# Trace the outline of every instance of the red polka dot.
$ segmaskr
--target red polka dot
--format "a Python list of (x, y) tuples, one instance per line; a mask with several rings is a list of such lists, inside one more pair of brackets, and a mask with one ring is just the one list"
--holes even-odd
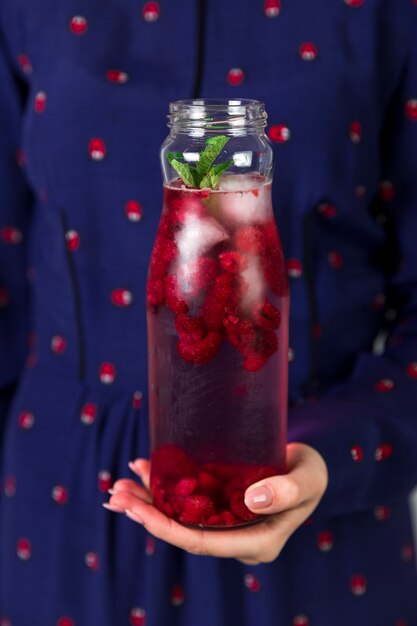
[(383, 443), (378, 446), (375, 452), (375, 460), (378, 461), (383, 461), (391, 457), (393, 453), (393, 446), (389, 443)]
[(19, 148), (16, 152), (16, 161), (19, 167), (23, 167), (22, 168), (26, 166), (26, 154), (24, 150), (25, 149)]
[(135, 410), (139, 410), (142, 406), (143, 397), (143, 393), (139, 390), (134, 392), (132, 400), (132, 405)]
[(132, 303), (133, 299), (133, 295), (128, 289), (119, 288), (112, 291), (111, 296), (111, 300), (114, 305), (120, 307), (124, 307), (128, 306)]
[(357, 462), (361, 462), (362, 461), (364, 456), (364, 452), (362, 447), (358, 445), (353, 445), (351, 448), (351, 454), (353, 461)]
[(46, 93), (44, 91), (40, 91), (35, 95), (34, 104), (34, 109), (36, 113), (42, 113), (46, 110), (47, 97)]
[(330, 551), (333, 547), (334, 539), (333, 541), (333, 536), (331, 532), (326, 530), (319, 533), (317, 537), (317, 543), (318, 547), (322, 552), (326, 552)]
[(364, 0), (344, 0), (345, 4), (351, 7), (358, 7), (364, 4)]
[(271, 140), (278, 143), (284, 143), (288, 141), (291, 137), (291, 133), (290, 129), (286, 126), (282, 124), (271, 126), (268, 130), (268, 135)]
[(11, 621), (7, 618), (3, 616), (0, 616), (0, 626), (12, 626), (12, 625)]
[(245, 77), (244, 73), (242, 69), (238, 67), (232, 67), (228, 72), (227, 76), (227, 80), (230, 85), (235, 86), (239, 85), (243, 83)]
[(340, 252), (336, 251), (332, 251), (328, 253), (327, 258), (329, 263), (331, 267), (335, 269), (339, 269), (344, 266), (344, 262), (343, 257)]
[(389, 202), (393, 200), (395, 193), (394, 187), (391, 181), (387, 180), (383, 180), (379, 185), (378, 191), (378, 195), (380, 199), (384, 202)]
[(61, 353), (65, 352), (66, 346), (66, 339), (62, 336), (60, 335), (56, 335), (52, 337), (51, 342), (51, 349), (54, 353), (59, 354), (63, 354)]
[(6, 226), (0, 229), (0, 238), (3, 242), (7, 244), (14, 245), (21, 243), (23, 236), (21, 230), (16, 227), (12, 226)]
[(322, 335), (322, 326), (319, 324), (314, 324), (312, 328), (312, 335), (314, 339), (319, 339)]
[(170, 599), (171, 604), (174, 606), (178, 606), (182, 605), (185, 599), (185, 593), (183, 587), (182, 587), (178, 585), (174, 585), (171, 590)]
[(39, 360), (39, 356), (38, 355), (36, 352), (31, 352), (27, 357), (25, 363), (27, 368), (34, 368), (37, 364)]
[(355, 190), (355, 196), (359, 199), (361, 199), (365, 196), (366, 192), (366, 187), (363, 185), (358, 185)]
[(304, 614), (300, 614), (300, 615), (295, 616), (293, 620), (293, 626), (308, 626), (310, 625), (310, 621), (308, 617)]
[(10, 301), (10, 295), (9, 291), (5, 288), (4, 287), (0, 287), (0, 308), (4, 308), (9, 305)]
[(89, 425), (93, 423), (95, 421), (97, 413), (97, 408), (95, 404), (91, 403), (86, 403), (88, 404), (85, 404), (81, 412), (80, 419), (83, 424)]
[(261, 587), (259, 579), (254, 575), (250, 573), (246, 573), (244, 577), (244, 583), (246, 588), (253, 592), (257, 592), (259, 591)]
[(18, 62), (22, 69), (25, 74), (29, 74), (32, 73), (33, 68), (31, 62), (29, 58), (26, 54), (22, 53), (17, 56)]
[(405, 112), (409, 120), (413, 121), (417, 121), (417, 98), (412, 98), (407, 101), (405, 105)]
[(376, 506), (374, 510), (374, 514), (375, 518), (379, 521), (386, 521), (391, 515), (391, 511), (390, 507), (386, 506)]
[(92, 138), (89, 143), (89, 153), (91, 158), (95, 161), (99, 161), (103, 160), (106, 154), (106, 148), (104, 140), (100, 138)]
[(132, 626), (145, 626), (146, 617), (146, 613), (144, 609), (139, 607), (134, 607), (130, 612), (129, 618)]
[(72, 252), (76, 251), (79, 248), (80, 244), (80, 237), (77, 231), (73, 229), (69, 229), (65, 234), (67, 249), (71, 251)]
[(334, 205), (331, 204), (326, 202), (322, 202), (324, 203), (319, 204), (317, 208), (318, 213), (322, 216), (326, 218), (333, 218), (337, 215), (337, 211)]
[(371, 309), (375, 311), (379, 310), (384, 306), (386, 302), (386, 298), (385, 294), (381, 293), (376, 295), (373, 299), (371, 303)]
[(350, 588), (352, 593), (356, 596), (361, 596), (365, 594), (367, 589), (367, 583), (366, 578), (360, 574), (356, 574), (351, 577), (350, 582)]
[(60, 617), (57, 622), (57, 626), (75, 626), (75, 622), (70, 617), (64, 616), (62, 617)]
[(32, 428), (35, 422), (35, 418), (33, 414), (28, 411), (24, 411), (19, 414), (18, 419), (18, 423), (19, 427), (26, 430)]
[(377, 392), (382, 393), (387, 393), (393, 390), (394, 386), (394, 382), (390, 379), (386, 378), (382, 379), (381, 379), (375, 383), (374, 387)]
[(82, 35), (86, 33), (88, 28), (88, 24), (86, 18), (80, 15), (76, 15), (71, 18), (69, 25), (69, 28), (72, 33), (76, 35)]
[(157, 20), (160, 16), (160, 7), (158, 2), (147, 2), (144, 6), (142, 15), (145, 21), (149, 22), (153, 22)]
[(142, 214), (143, 212), (140, 203), (134, 200), (129, 200), (125, 206), (125, 212), (128, 219), (133, 222), (139, 222), (142, 218)]
[(88, 568), (92, 571), (97, 571), (99, 568), (99, 558), (97, 553), (93, 552), (87, 552), (85, 556), (85, 563)]
[(404, 545), (403, 545), (401, 549), (401, 557), (404, 562), (410, 562), (414, 560), (414, 548), (413, 544), (409, 543)]
[(417, 379), (417, 362), (412, 362), (407, 365), (406, 372), (408, 376), (412, 378)]
[(361, 139), (362, 135), (362, 126), (360, 122), (358, 121), (352, 121), (350, 127), (350, 133), (349, 131), (351, 141), (354, 143), (359, 143)]
[(287, 265), (287, 269), (288, 275), (289, 277), (294, 279), (299, 278), (302, 276), (303, 272), (303, 266), (300, 260), (292, 258), (290, 258), (289, 260), (288, 258), (286, 265)]
[(13, 476), (8, 476), (5, 478), (4, 485), (4, 492), (7, 497), (13, 497), (16, 493), (16, 478)]
[(307, 61), (311, 61), (316, 59), (318, 53), (317, 48), (315, 44), (310, 42), (306, 42), (301, 44), (299, 50), (299, 54), (302, 60)]
[(126, 72), (118, 70), (112, 69), (111, 69), (106, 72), (106, 78), (111, 82), (119, 84), (123, 84), (127, 82), (129, 80), (129, 76)]
[(112, 477), (109, 471), (105, 470), (101, 470), (98, 475), (98, 484), (99, 490), (105, 493), (111, 488), (112, 484)]
[(105, 384), (110, 384), (114, 382), (116, 375), (116, 371), (115, 367), (112, 363), (106, 362), (100, 365), (99, 372), (99, 377), (101, 382)]
[(145, 549), (145, 553), (147, 556), (151, 556), (154, 554), (155, 550), (155, 541), (153, 537), (147, 535)]
[(68, 492), (66, 488), (61, 485), (57, 485), (53, 487), (52, 492), (52, 498), (57, 504), (61, 504), (61, 505), (66, 503), (68, 499)]
[(265, 15), (269, 18), (273, 18), (277, 17), (280, 13), (281, 9), (281, 0), (265, 0), (264, 5), (264, 11)]
[(17, 542), (16, 547), (17, 555), (20, 559), (24, 561), (30, 559), (32, 554), (32, 549), (31, 542), (26, 538), (20, 538)]

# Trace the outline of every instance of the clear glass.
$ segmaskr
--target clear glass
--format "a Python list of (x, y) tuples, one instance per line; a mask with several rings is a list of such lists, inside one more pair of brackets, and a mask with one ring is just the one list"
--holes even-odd
[[(164, 180), (164, 205), (149, 268), (147, 295), (151, 451), (151, 489), (155, 505), (167, 515), (186, 525), (212, 529), (247, 525), (265, 517), (253, 513), (244, 505), (244, 492), (249, 485), (265, 477), (284, 472), (287, 416), (288, 342), (289, 295), (284, 259), (271, 202), (272, 170), (272, 150), (264, 131), (266, 119), (263, 103), (250, 100), (188, 100), (171, 103), (169, 119), (170, 133), (160, 150)], [(221, 135), (229, 139), (213, 163), (231, 162), (212, 188), (187, 185), (167, 159), (167, 153), (173, 153), (196, 166), (210, 138)]]

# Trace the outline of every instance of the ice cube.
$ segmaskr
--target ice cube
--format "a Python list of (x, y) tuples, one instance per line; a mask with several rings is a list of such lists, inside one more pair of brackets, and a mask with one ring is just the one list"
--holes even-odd
[(214, 246), (220, 242), (229, 238), (228, 232), (212, 217), (204, 218), (200, 218), (194, 215), (187, 215), (185, 221), (183, 228), (176, 234), (175, 238), (179, 252), (179, 258), (180, 262), (185, 262), (194, 258), (204, 255)]
[(219, 191), (212, 192), (209, 206), (209, 210), (224, 224), (228, 227), (232, 227), (241, 224), (245, 224), (264, 223), (270, 220), (272, 216), (272, 210), (270, 196), (270, 184), (259, 184), (259, 179), (249, 175), (225, 175), (220, 179), (219, 186)]
[(265, 296), (266, 287), (263, 270), (258, 257), (254, 255), (247, 255), (247, 268), (242, 273), (242, 277), (244, 281), (245, 285), (242, 298), (241, 305), (244, 312), (250, 314), (257, 303), (262, 302)]

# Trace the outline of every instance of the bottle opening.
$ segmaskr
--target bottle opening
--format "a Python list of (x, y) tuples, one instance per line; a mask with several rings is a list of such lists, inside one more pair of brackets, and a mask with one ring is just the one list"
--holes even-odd
[(266, 126), (267, 117), (264, 102), (250, 99), (188, 99), (178, 100), (170, 103), (168, 119), (168, 127), (187, 130), (194, 129), (203, 129), (209, 132), (216, 132), (237, 129), (260, 129)]

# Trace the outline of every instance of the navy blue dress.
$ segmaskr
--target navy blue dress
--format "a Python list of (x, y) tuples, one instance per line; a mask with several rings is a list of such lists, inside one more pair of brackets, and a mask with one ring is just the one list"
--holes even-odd
[[(417, 580), (407, 496), (417, 481), (417, 8), (416, 0), (222, 0), (198, 1), (88, 0), (0, 0), (0, 395), (1, 399), (0, 626), (235, 626), (417, 626)], [(276, 562), (251, 568), (235, 561), (193, 556), (155, 540), (128, 519), (101, 508), (113, 479), (128, 475), (127, 462), (147, 453), (147, 370), (144, 292), (148, 261), (161, 209), (159, 147), (167, 133), (165, 118), (170, 100), (196, 97), (261, 98), (269, 113), (267, 132), (275, 148), (274, 207), (288, 262), (291, 290), (289, 438), (313, 445), (324, 456), (330, 471), (329, 489), (311, 519), (295, 532)], [(386, 347), (375, 349), (375, 336), (386, 328)]]

